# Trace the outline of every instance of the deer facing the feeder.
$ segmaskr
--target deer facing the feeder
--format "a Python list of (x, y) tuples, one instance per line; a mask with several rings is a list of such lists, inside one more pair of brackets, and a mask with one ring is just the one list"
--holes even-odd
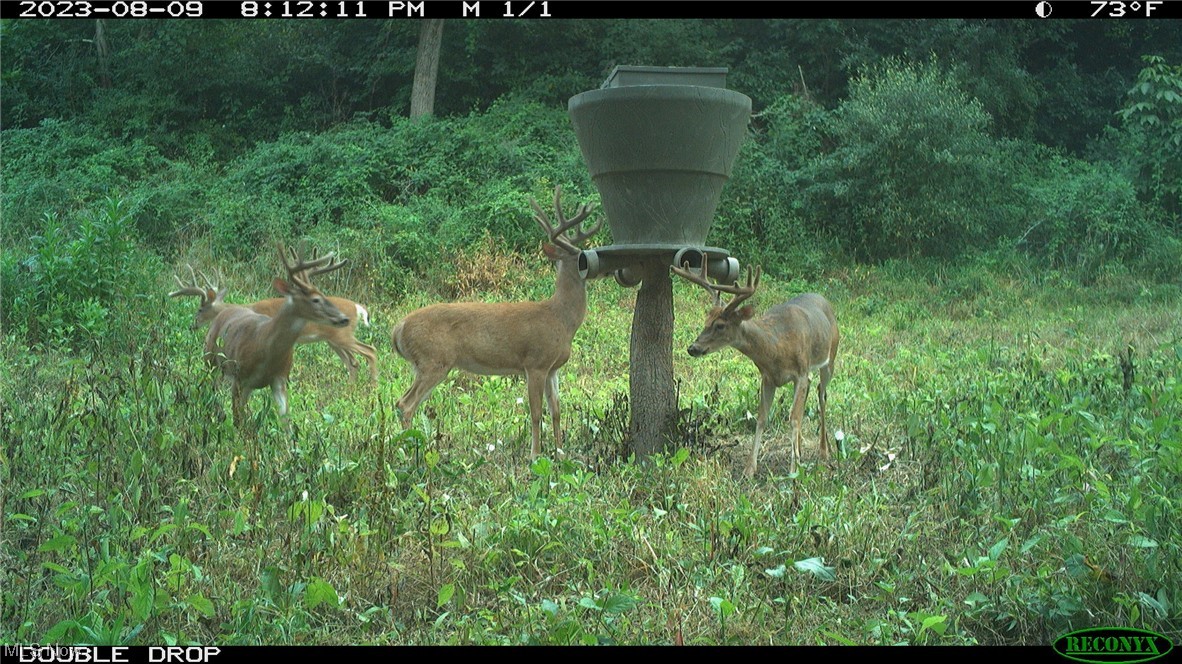
[[(683, 267), (670, 267), (674, 273), (708, 290), (713, 295), (713, 306), (708, 314), (704, 328), (687, 352), (692, 356), (698, 357), (728, 346), (733, 347), (751, 359), (759, 369), (761, 380), (761, 396), (752, 451), (745, 468), (745, 476), (755, 475), (761, 442), (776, 389), (790, 382), (794, 383), (794, 395), (790, 418), (792, 443), (790, 472), (794, 472), (801, 453), (801, 428), (811, 371), (819, 372), (818, 390), (821, 458), (828, 460), (829, 452), (825, 420), (828, 383), (832, 377), (839, 336), (833, 307), (823, 296), (813, 293), (804, 294), (771, 308), (760, 317), (756, 317), (753, 306), (738, 306), (755, 294), (759, 284), (760, 270), (748, 268), (746, 286), (711, 284), (708, 280), (704, 261), (700, 275), (692, 272), (687, 264)], [(724, 305), (720, 296), (724, 292), (736, 296)]]

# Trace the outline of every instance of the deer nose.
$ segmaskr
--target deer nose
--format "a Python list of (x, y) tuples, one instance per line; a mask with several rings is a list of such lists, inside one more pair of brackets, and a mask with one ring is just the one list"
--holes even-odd
[(348, 317), (343, 316), (336, 320), (332, 321), (332, 324), (336, 327), (344, 327), (348, 325), (349, 321)]
[(701, 349), (695, 345), (691, 345), (687, 351), (690, 356), (695, 357), (700, 357), (706, 353)]

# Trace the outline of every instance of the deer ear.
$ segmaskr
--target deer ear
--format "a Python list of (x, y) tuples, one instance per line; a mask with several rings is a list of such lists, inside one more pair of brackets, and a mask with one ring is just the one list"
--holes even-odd
[(285, 296), (291, 294), (291, 289), (289, 285), (281, 279), (277, 278), (273, 280), (273, 287), (276, 291)]
[(753, 317), (755, 312), (753, 306), (749, 305), (740, 308), (737, 313), (740, 320), (749, 320)]
[(542, 246), (543, 253), (552, 261), (556, 261), (562, 257), (558, 249), (555, 245), (548, 243), (543, 243)]

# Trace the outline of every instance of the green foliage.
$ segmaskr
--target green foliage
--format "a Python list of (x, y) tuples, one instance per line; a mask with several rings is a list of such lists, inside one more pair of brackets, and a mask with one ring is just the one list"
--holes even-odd
[(1177, 270), (1162, 269), (1157, 253), (1169, 252), (1170, 234), (1159, 222), (1152, 207), (1139, 202), (1132, 182), (1109, 164), (1085, 162), (1030, 145), (1013, 145), (1011, 173), (1018, 176), (1014, 192), (1021, 195), (1021, 208), (1009, 208), (1017, 218), (1025, 218), (1026, 229), (1017, 238), (1017, 246), (1057, 268), (1063, 268), (1088, 279), (1094, 278), (1103, 266), (1120, 261), (1131, 263), (1141, 260), (1150, 273), (1167, 280), (1177, 275)]
[(16, 243), (32, 235), (44, 214), (68, 215), (110, 196), (127, 197), (127, 192), (136, 189), (167, 165), (153, 146), (141, 140), (123, 141), (112, 139), (78, 121), (45, 120), (38, 127), (27, 129), (8, 129), (3, 132), (5, 167), (2, 171), (2, 201), (5, 213), (3, 235), (5, 243)]
[[(268, 26), (245, 21), (195, 22), (148, 19), (139, 21), (12, 21), (4, 26), (6, 61), (4, 115), (22, 126), (34, 126), (46, 118), (85, 118), (101, 132), (121, 137), (151, 139), (169, 157), (210, 152), (219, 159), (231, 157), (258, 140), (270, 139), (284, 132), (322, 128), (388, 107), (408, 91), (417, 29), (410, 24), (372, 21), (314, 21)], [(99, 25), (109, 46), (110, 82), (104, 85), (101, 60), (95, 56)]]
[[(759, 186), (801, 190), (796, 206), (797, 236), (809, 236), (803, 229), (819, 230), (861, 260), (881, 260), (893, 257), (945, 257), (1012, 244), (1052, 266), (1094, 280), (1105, 266), (1124, 263), (1166, 282), (1177, 277), (1178, 237), (1157, 205), (1139, 202), (1132, 181), (1110, 163), (1083, 161), (1027, 141), (993, 139), (986, 134), (989, 119), (978, 104), (960, 92), (956, 79), (930, 62), (924, 65), (889, 63), (853, 83), (851, 98), (831, 114), (812, 116), (835, 146), (827, 151), (823, 140), (819, 154), (782, 176), (782, 183), (767, 179)], [(766, 157), (762, 145), (754, 151), (752, 162)]]
[[(1178, 350), (1177, 94), (1178, 22), (792, 21), (473, 21), (447, 24), (436, 118), (404, 119), (417, 31), (414, 23), (374, 21), (204, 22), (108, 21), (3, 21), (3, 129), (0, 407), (0, 626), (18, 642), (542, 644), (1042, 643), (1081, 623), (1144, 625), (1178, 638), (1179, 496), (1182, 355)], [(562, 185), (569, 205), (595, 197), (563, 107), (570, 95), (596, 87), (614, 64), (731, 65), (730, 86), (754, 97), (753, 128), (726, 189), (710, 241), (768, 269), (758, 306), (817, 289), (837, 304), (843, 339), (828, 417), (842, 438), (834, 464), (815, 464), (812, 413), (801, 472), (784, 476), (784, 397), (774, 406), (759, 479), (736, 482), (752, 433), (759, 384), (750, 360), (733, 351), (674, 360), (680, 398), (678, 451), (641, 462), (628, 459), (627, 342), (631, 295), (608, 282), (589, 285), (590, 312), (562, 375), (566, 450), (527, 461), (528, 412), (519, 378), (453, 376), (402, 432), (393, 406), (410, 377), (388, 348), (388, 326), (414, 307), (451, 298), (540, 299), (553, 287), (527, 203)], [(204, 367), (189, 303), (166, 301), (161, 254), (196, 256), (210, 273), (226, 265), (240, 302), (270, 281), (274, 239), (341, 251), (352, 263), (333, 277), (333, 293), (365, 300), (375, 324), (358, 335), (380, 348), (382, 376), (374, 387), (345, 384), (338, 359), (321, 343), (297, 349), (291, 398), (295, 433), (281, 432), (268, 397), (256, 394), (247, 431), (226, 422), (225, 391)], [(1128, 92), (1120, 131), (1109, 132), (1087, 162), (1079, 157)], [(676, 309), (700, 321), (701, 293), (680, 285)], [(679, 317), (675, 349), (698, 331)], [(112, 50), (108, 63), (95, 54), (100, 28)]]
[[(1044, 345), (1035, 343), (1023, 348), (979, 349), (994, 369), (952, 381), (936, 390), (921, 387), (907, 402), (908, 434), (917, 444), (931, 479), (930, 496), (953, 509), (955, 519), (965, 524), (1001, 521), (1008, 536), (986, 551), (968, 552), (946, 568), (962, 579), (985, 578), (992, 591), (974, 600), (973, 616), (1005, 623), (1035, 618), (1053, 633), (1076, 627), (1094, 597), (1125, 592), (1110, 587), (1117, 572), (1107, 560), (1134, 560), (1149, 573), (1147, 590), (1152, 594), (1176, 596), (1177, 584), (1163, 576), (1151, 582), (1153, 571), (1176, 555), (1177, 548), (1158, 544), (1179, 535), (1164, 519), (1177, 503), (1177, 484), (1171, 478), (1179, 469), (1179, 420), (1154, 406), (1163, 396), (1170, 401), (1179, 390), (1173, 379), (1149, 385), (1141, 379), (1158, 375), (1182, 356), (1168, 345), (1150, 353), (1130, 347), (1115, 357), (1100, 351), (1051, 365)], [(1047, 557), (1067, 563), (1068, 577), (1059, 588), (1038, 590), (1039, 579), (1051, 572)]]
[(847, 52), (842, 65), (851, 73), (888, 64), (892, 59), (917, 62), (935, 56), (958, 81), (958, 87), (979, 102), (992, 119), (990, 129), (996, 136), (1029, 139), (1041, 121), (1036, 110), (1046, 94), (1030, 70), (1029, 44), (1040, 35), (1054, 31), (1053, 27), (1041, 26), (1032, 31), (1020, 22), (970, 21), (953, 20), (924, 22), (904, 19), (864, 22), (857, 27), (857, 37), (840, 47)]
[(94, 25), (87, 21), (5, 20), (0, 25), (0, 36), (4, 43), (4, 65), (0, 72), (0, 81), (5, 91), (0, 103), (6, 129), (18, 127), (32, 128), (49, 118), (74, 119), (85, 114), (97, 81), (93, 42)]
[[(1179, 290), (1137, 283), (1128, 297), (1113, 285), (1086, 288), (1066, 278), (1046, 279), (1015, 254), (953, 266), (935, 261), (851, 267), (799, 285), (766, 277), (759, 297), (774, 301), (800, 289), (825, 291), (838, 306), (844, 350), (831, 389), (830, 426), (845, 433), (835, 462), (816, 464), (815, 413), (806, 418), (805, 460), (796, 476), (787, 477), (784, 399), (774, 408), (758, 479), (737, 481), (753, 431), (746, 414), (758, 401), (755, 370), (738, 352), (676, 359), (680, 393), (693, 412), (710, 418), (675, 452), (640, 462), (598, 455), (604, 440), (615, 436), (619, 359), (631, 315), (615, 286), (590, 288), (594, 325), (585, 325), (562, 377), (567, 433), (564, 454), (528, 459), (528, 417), (520, 379), (456, 377), (441, 386), (404, 433), (391, 406), (410, 380), (404, 364), (385, 354), (378, 385), (349, 384), (335, 356), (320, 343), (298, 348), (291, 393), (295, 434), (282, 432), (267, 394), (252, 399), (255, 425), (241, 433), (217, 413), (229, 397), (203, 366), (198, 335), (186, 329), (192, 307), (176, 301), (155, 312), (156, 332), (82, 361), (47, 348), (32, 352), (12, 336), (0, 342), (0, 393), (17, 395), (19, 407), (0, 409), (0, 482), (6, 488), (0, 560), (10, 581), (0, 585), (0, 619), (15, 640), (75, 643), (684, 644), (1021, 644), (1042, 643), (1081, 623), (1130, 624), (1177, 636), (1178, 491), (1182, 398), (1176, 317)], [(389, 321), (416, 305), (379, 298), (366, 304)], [(700, 293), (678, 290), (678, 311), (701, 306)], [(678, 344), (698, 331), (678, 318)]]
[(40, 234), (30, 239), (30, 253), (7, 251), (0, 265), (0, 283), (4, 284), (4, 327), (23, 333), (30, 344), (63, 344), (101, 348), (133, 338), (135, 327), (122, 326), (117, 319), (143, 307), (144, 294), (154, 290), (159, 261), (138, 246), (133, 220), (120, 199), (107, 199), (99, 210), (75, 215), (67, 222), (54, 213), (46, 214)]
[(1145, 67), (1141, 70), (1134, 85), (1128, 92), (1125, 105), (1117, 112), (1129, 134), (1134, 147), (1130, 154), (1138, 176), (1136, 180), (1138, 189), (1146, 198), (1168, 210), (1177, 218), (1182, 214), (1182, 65), (1169, 65), (1161, 56), (1144, 56)]
[[(372, 21), (210, 24), (147, 20), (86, 22), (12, 21), (5, 23), (3, 205), (5, 242), (19, 245), (36, 232), (46, 211), (65, 216), (114, 194), (125, 200), (144, 242), (166, 255), (205, 242), (215, 253), (249, 261), (278, 237), (322, 240), (353, 252), (356, 263), (395, 270), (395, 277), (365, 277), (403, 293), (411, 270), (423, 272), (486, 235), (518, 250), (537, 242), (525, 200), (562, 182), (571, 193), (592, 191), (562, 108), (571, 94), (595, 87), (615, 63), (729, 65), (731, 86), (754, 98), (753, 131), (724, 193), (711, 241), (781, 274), (817, 274), (841, 255), (870, 261), (902, 256), (945, 256), (1015, 243), (1059, 267), (1092, 271), (1111, 259), (1167, 280), (1178, 251), (1175, 152), (1169, 131), (1175, 79), (1176, 29), (1164, 24), (997, 24), (975, 21), (621, 21), (454, 24), (445, 33), (436, 118), (413, 123), (403, 117), (417, 39), (415, 28)], [(1089, 188), (1110, 175), (1025, 144), (1033, 136), (1082, 151), (1088, 141), (1061, 135), (1110, 118), (1118, 100), (1111, 91), (1130, 90), (1121, 114), (1125, 125), (1104, 159), (1129, 172), (1146, 207), (1126, 207), (1122, 183), (1110, 182), (1122, 228), (1089, 214)], [(1046, 201), (1068, 217), (1037, 223)], [(105, 61), (93, 49), (101, 34), (111, 50)], [(1134, 47), (1164, 54), (1142, 63)]]
[[(334, 234), (343, 247), (359, 251), (355, 259), (369, 265), (401, 266), (420, 270), (438, 265), (434, 255), (457, 252), (489, 233), (513, 248), (537, 247), (539, 235), (529, 213), (528, 195), (544, 200), (555, 183), (587, 181), (564, 112), (519, 99), (504, 99), (485, 112), (462, 118), (421, 119), (391, 118), (389, 127), (370, 122), (353, 122), (319, 134), (299, 132), (259, 146), (228, 165), (225, 176), (209, 196), (203, 222), (218, 249), (246, 258), (271, 238)], [(578, 196), (578, 187), (567, 187), (568, 202)]]
[(877, 260), (901, 256), (946, 256), (983, 243), (1008, 229), (998, 228), (990, 212), (1007, 191), (994, 158), (995, 147), (988, 133), (989, 118), (982, 106), (959, 89), (956, 81), (933, 61), (923, 64), (890, 62), (867, 72), (851, 84), (851, 96), (833, 115), (824, 130), (837, 147), (806, 165), (795, 178), (801, 193), (799, 214), (813, 227), (837, 239), (858, 258)]
[(739, 154), (731, 180), (724, 189), (711, 235), (712, 241), (753, 263), (761, 263), (774, 274), (814, 274), (820, 271), (826, 259), (826, 247), (822, 236), (808, 228), (800, 213), (793, 209), (792, 174), (821, 153), (822, 139), (820, 129), (827, 121), (828, 113), (801, 96), (786, 95), (757, 115), (752, 122), (753, 131)]

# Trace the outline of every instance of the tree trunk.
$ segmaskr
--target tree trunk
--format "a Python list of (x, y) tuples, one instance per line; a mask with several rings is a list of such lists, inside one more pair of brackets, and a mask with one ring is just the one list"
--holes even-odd
[(443, 19), (425, 19), (421, 28), (418, 46), (410, 109), (411, 119), (427, 115), (432, 115), (433, 109), (443, 26)]
[(665, 451), (674, 434), (677, 421), (677, 397), (673, 374), (672, 351), (673, 314), (672, 297), (672, 284), (667, 260), (648, 260), (644, 266), (643, 281), (637, 296), (632, 329), (630, 352), (631, 448), (638, 458)]
[(102, 19), (96, 19), (95, 24), (95, 33), (94, 42), (96, 46), (97, 58), (99, 66), (99, 84), (101, 88), (111, 88), (112, 82), (109, 65), (110, 55), (109, 46), (106, 37)]

